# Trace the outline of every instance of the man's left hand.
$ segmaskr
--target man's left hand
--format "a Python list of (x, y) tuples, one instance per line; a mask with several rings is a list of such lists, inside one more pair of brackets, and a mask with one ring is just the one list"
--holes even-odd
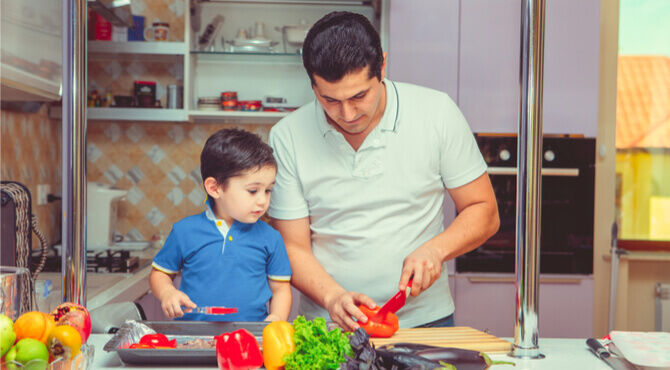
[(399, 285), (399, 290), (405, 290), (410, 279), (413, 278), (411, 290), (411, 296), (417, 296), (430, 287), (441, 275), (442, 261), (439, 251), (436, 245), (431, 245), (430, 241), (418, 248), (405, 258)]

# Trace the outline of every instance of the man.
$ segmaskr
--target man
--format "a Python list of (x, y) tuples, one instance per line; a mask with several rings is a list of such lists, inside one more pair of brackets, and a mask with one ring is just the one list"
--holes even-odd
[[(269, 211), (273, 226), (283, 235), (293, 271), (292, 284), (303, 293), (299, 310), (309, 318), (327, 315), (344, 329), (355, 330), (358, 326), (355, 320), (366, 322), (367, 318), (358, 308), (361, 303), (373, 308), (406, 287), (412, 277), (411, 297), (398, 313), (401, 327), (428, 326), (452, 326), (454, 306), (449, 289), (445, 262), (477, 247), (497, 231), (499, 224), (496, 202), (484, 161), (464, 117), (450, 98), (441, 92), (385, 79), (386, 53), (382, 53), (379, 35), (364, 15), (336, 11), (325, 16), (310, 29), (303, 45), (303, 61), (317, 100), (302, 107), (276, 124), (271, 131), (269, 140), (278, 162), (278, 172)], [(460, 215), (443, 231), (443, 203), (445, 192), (451, 196)]]

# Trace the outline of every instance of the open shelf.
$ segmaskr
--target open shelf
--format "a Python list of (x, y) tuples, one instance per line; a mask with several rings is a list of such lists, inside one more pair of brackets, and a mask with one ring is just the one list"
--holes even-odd
[(184, 109), (145, 108), (117, 108), (113, 107), (109, 108), (88, 107), (87, 110), (87, 116), (88, 120), (108, 120), (112, 121), (116, 120), (121, 121), (187, 121), (186, 112)]
[(191, 110), (188, 113), (192, 122), (214, 122), (223, 123), (246, 124), (271, 124), (275, 123), (291, 112), (279, 112), (257, 111), (217, 111), (195, 110)]
[(186, 43), (182, 42), (157, 42), (135, 41), (88, 41), (88, 50), (90, 53), (105, 54), (127, 54), (150, 55), (185, 55), (187, 51)]

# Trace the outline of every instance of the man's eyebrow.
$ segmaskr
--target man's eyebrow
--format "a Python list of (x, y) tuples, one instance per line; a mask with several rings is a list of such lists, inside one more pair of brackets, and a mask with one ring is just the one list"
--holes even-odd
[[(359, 95), (367, 93), (370, 89), (370, 88), (363, 90), (344, 100), (348, 100), (353, 98)], [(321, 97), (325, 99), (330, 99), (336, 101), (340, 101), (337, 99), (333, 98), (326, 95), (320, 94)]]

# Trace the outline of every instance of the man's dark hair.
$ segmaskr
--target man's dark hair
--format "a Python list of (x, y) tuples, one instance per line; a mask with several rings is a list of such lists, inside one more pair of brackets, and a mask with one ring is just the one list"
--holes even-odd
[(213, 177), (217, 183), (226, 188), (228, 179), (240, 175), (247, 170), (258, 169), (267, 166), (277, 167), (272, 148), (257, 135), (241, 129), (222, 129), (210, 136), (207, 140), (201, 153), (201, 174), (203, 181), (209, 177)]
[(329, 82), (336, 82), (343, 78), (346, 74), (357, 71), (369, 66), (370, 78), (375, 77), (381, 80), (381, 70), (383, 62), (383, 54), (379, 35), (368, 19), (360, 14), (348, 12), (331, 12), (315, 23), (308, 32), (303, 44), (303, 63), (313, 86), (315, 74)]

